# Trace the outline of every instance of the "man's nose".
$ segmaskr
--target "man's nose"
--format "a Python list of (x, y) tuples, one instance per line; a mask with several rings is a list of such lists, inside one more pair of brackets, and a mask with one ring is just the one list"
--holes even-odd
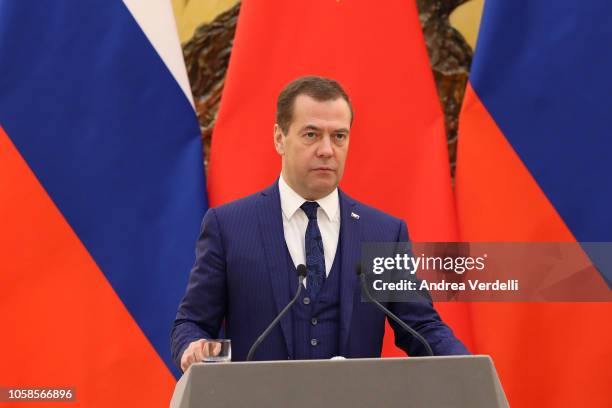
[(332, 144), (331, 137), (329, 134), (325, 134), (320, 141), (320, 142), (317, 149), (317, 155), (321, 157), (331, 157), (333, 154), (333, 148)]

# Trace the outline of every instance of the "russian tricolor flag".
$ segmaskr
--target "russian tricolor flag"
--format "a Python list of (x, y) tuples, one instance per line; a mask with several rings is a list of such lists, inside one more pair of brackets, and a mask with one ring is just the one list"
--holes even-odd
[[(612, 82), (611, 24), (612, 4), (607, 0), (571, 1), (487, 0), (460, 122), (456, 176), (456, 194), (460, 234), (464, 241), (537, 241), (550, 242), (573, 241), (612, 241), (612, 183), (610, 177), (612, 142), (610, 129)], [(512, 407), (612, 406), (610, 393), (612, 352), (612, 305), (608, 303), (571, 303), (501, 304), (471, 304), (475, 353), (491, 353)]]
[(175, 384), (169, 352), (169, 331), (193, 261), (193, 247), (206, 204), (200, 135), (169, 1), (105, 0), (36, 2), (0, 1), (0, 271), (2, 335), (0, 341), (0, 383), (4, 386), (35, 387), (76, 387), (76, 399), (84, 406), (166, 406)]

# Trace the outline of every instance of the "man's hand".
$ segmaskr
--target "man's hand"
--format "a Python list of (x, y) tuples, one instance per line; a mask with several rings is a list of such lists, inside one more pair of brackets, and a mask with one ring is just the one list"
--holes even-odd
[(200, 339), (190, 343), (188, 347), (185, 350), (181, 358), (181, 368), (184, 373), (190, 365), (196, 362), (200, 362), (208, 357), (220, 355), (221, 349), (221, 343), (204, 339)]

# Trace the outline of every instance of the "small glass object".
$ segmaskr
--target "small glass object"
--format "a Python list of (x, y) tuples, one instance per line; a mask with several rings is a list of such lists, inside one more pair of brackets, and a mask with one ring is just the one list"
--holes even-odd
[(231, 339), (210, 339), (205, 342), (203, 346), (203, 351), (204, 357), (202, 361), (205, 362), (227, 362), (231, 361)]

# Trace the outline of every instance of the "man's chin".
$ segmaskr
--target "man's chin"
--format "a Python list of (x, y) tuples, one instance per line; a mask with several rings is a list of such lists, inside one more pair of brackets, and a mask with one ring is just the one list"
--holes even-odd
[(322, 198), (326, 196), (332, 192), (337, 186), (334, 178), (334, 181), (327, 182), (323, 183), (324, 182), (313, 183), (309, 188), (311, 195), (317, 199)]

